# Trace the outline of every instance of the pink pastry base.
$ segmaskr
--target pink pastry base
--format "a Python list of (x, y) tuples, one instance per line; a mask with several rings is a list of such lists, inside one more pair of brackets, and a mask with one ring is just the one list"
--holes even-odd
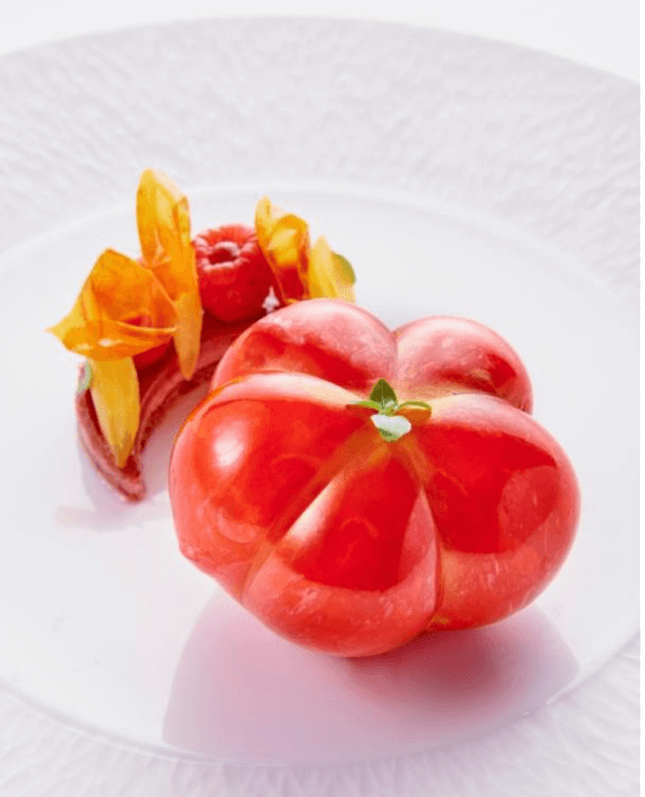
[(159, 361), (139, 372), (141, 412), (139, 429), (131, 454), (124, 468), (118, 467), (99, 426), (90, 390), (77, 394), (75, 404), (79, 434), (82, 445), (96, 469), (104, 479), (125, 498), (134, 502), (142, 500), (147, 494), (141, 468), (143, 451), (152, 431), (179, 397), (210, 380), (216, 366), (231, 343), (249, 326), (257, 319), (227, 324), (216, 322), (205, 316), (198, 362), (194, 377), (187, 382), (181, 374), (174, 347)]

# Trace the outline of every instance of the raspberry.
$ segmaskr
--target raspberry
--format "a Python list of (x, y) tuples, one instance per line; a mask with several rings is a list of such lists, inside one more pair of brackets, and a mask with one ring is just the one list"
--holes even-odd
[(272, 271), (261, 251), (254, 230), (243, 225), (235, 224), (207, 230), (199, 234), (193, 241), (202, 304), (207, 312), (216, 319), (225, 322), (240, 321), (263, 314), (263, 304), (274, 282)]

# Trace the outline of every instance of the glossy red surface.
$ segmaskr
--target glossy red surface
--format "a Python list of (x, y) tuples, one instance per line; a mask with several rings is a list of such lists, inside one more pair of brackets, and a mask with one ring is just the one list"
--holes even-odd
[[(427, 318), (392, 332), (364, 310), (337, 300), (312, 300), (277, 311), (253, 325), (228, 349), (213, 378), (214, 391), (190, 416), (177, 439), (170, 463), (170, 494), (181, 551), (275, 631), (307, 647), (346, 656), (376, 654), (405, 643), (425, 629), (472, 627), (499, 620), (525, 606), (544, 588), (560, 566), (574, 538), (579, 499), (575, 475), (559, 444), (524, 410), (532, 402), (529, 378), (516, 353), (499, 336), (478, 324), (460, 319)], [(423, 399), (429, 402), (432, 414), (413, 421), (411, 431), (394, 442), (384, 441), (366, 410), (354, 407), (382, 376), (392, 383), (400, 400)]]

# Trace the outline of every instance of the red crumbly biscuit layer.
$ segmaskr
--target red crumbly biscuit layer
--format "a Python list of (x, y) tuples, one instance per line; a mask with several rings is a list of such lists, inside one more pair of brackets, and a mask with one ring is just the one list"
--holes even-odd
[(139, 428), (132, 452), (124, 468), (119, 468), (99, 426), (90, 390), (77, 394), (75, 404), (80, 440), (92, 463), (104, 479), (124, 497), (131, 501), (140, 501), (146, 496), (146, 489), (141, 469), (143, 450), (154, 428), (180, 396), (209, 381), (218, 363), (229, 346), (257, 317), (239, 323), (223, 323), (212, 320), (206, 315), (204, 319), (198, 363), (193, 378), (187, 382), (180, 372), (174, 346), (160, 360), (139, 373), (141, 414)]

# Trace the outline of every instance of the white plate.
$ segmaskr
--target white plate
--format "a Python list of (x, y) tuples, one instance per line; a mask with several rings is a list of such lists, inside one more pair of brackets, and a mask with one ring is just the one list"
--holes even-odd
[[(0, 563), (0, 724), (4, 729), (0, 784), (19, 784), (24, 793), (74, 793), (91, 781), (94, 794), (197, 795), (219, 793), (402, 794), (560, 794), (598, 771), (588, 758), (599, 735), (609, 747), (635, 727), (634, 644), (598, 676), (563, 698), (624, 646), (638, 628), (637, 203), (637, 87), (551, 57), (458, 35), (363, 23), (232, 20), (138, 30), (43, 48), (1, 61), (0, 105), (6, 115), (7, 165), (0, 237), (0, 334), (14, 345), (4, 369)], [(393, 326), (420, 315), (446, 313), (473, 317), (501, 331), (522, 355), (534, 379), (537, 417), (567, 448), (582, 483), (583, 511), (578, 540), (564, 568), (533, 608), (490, 629), (430, 637), (402, 651), (357, 663), (302, 652), (263, 629), (178, 555), (163, 481), (169, 440), (194, 397), (179, 406), (151, 443), (146, 463), (152, 497), (137, 508), (124, 505), (103, 486), (76, 446), (72, 405), (76, 361), (42, 330), (66, 312), (95, 257), (104, 247), (135, 250), (134, 193), (139, 172), (150, 164), (169, 172), (191, 198), (194, 229), (229, 221), (251, 221), (254, 203), (263, 192), (306, 218), (355, 264), (359, 301)], [(609, 732), (594, 725), (595, 712), (610, 699), (617, 714)], [(630, 758), (622, 774), (622, 789), (635, 785), (635, 763)], [(517, 770), (500, 764), (519, 753), (528, 764)], [(591, 778), (587, 795), (607, 793)], [(541, 751), (534, 771), (527, 750)], [(561, 697), (528, 719), (515, 720)], [(522, 750), (527, 731), (536, 737)]]

